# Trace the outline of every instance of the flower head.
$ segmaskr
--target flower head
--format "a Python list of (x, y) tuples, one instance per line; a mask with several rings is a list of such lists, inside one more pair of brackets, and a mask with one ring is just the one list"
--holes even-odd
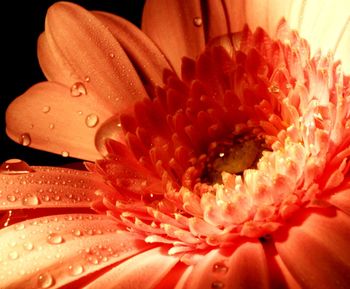
[[(310, 8), (305, 2), (299, 7), (280, 5), (263, 2), (265, 12), (275, 8), (278, 13), (269, 21), (263, 20), (259, 8), (249, 8), (248, 1), (167, 2), (147, 1), (144, 12), (143, 29), (150, 38), (122, 18), (102, 12), (88, 12), (78, 6), (67, 3), (56, 3), (48, 12), (45, 32), (39, 37), (39, 59), (49, 82), (34, 86), (11, 105), (7, 115), (9, 136), (32, 146), (96, 161), (85, 163), (89, 172), (55, 168), (31, 167), (19, 160), (6, 161), (0, 169), (3, 198), (2, 208), (10, 210), (4, 228), (0, 232), (3, 265), (0, 277), (6, 288), (55, 288), (66, 286), (91, 288), (228, 288), (346, 288), (350, 277), (350, 256), (346, 251), (350, 235), (348, 162), (350, 135), (349, 79), (331, 53), (322, 54), (313, 40), (301, 38), (300, 33), (308, 34), (305, 24)], [(332, 48), (341, 56), (349, 21), (345, 21), (334, 46), (321, 41), (321, 48)], [(10, 225), (12, 210), (38, 208), (29, 220)], [(34, 259), (37, 271), (22, 266)], [(292, 29), (295, 10), (299, 12), (296, 30)], [(26, 121), (14, 117), (18, 111), (24, 112)], [(62, 111), (68, 116), (64, 119), (59, 117)], [(43, 113), (35, 119), (38, 108)], [(168, 26), (174, 19), (178, 25)], [(347, 58), (342, 59), (347, 70)]]

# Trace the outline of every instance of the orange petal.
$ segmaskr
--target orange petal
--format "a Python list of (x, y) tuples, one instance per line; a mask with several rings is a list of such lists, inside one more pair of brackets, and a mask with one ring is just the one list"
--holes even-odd
[(78, 97), (73, 97), (69, 88), (59, 84), (51, 82), (44, 82), (34, 86), (11, 103), (6, 113), (7, 133), (13, 140), (27, 146), (60, 154), (72, 156), (83, 159), (94, 160), (100, 156), (95, 147), (95, 135), (97, 130), (105, 120), (109, 118), (114, 113), (109, 110), (110, 108), (99, 101), (96, 95), (83, 93)]
[[(3, 193), (0, 196), (0, 210), (5, 210), (29, 208), (35, 209), (40, 208), (60, 208), (75, 208), (90, 207), (91, 203), (97, 199), (96, 190), (108, 190), (107, 186), (99, 175), (89, 172), (63, 168), (27, 166), (27, 170), (0, 171), (0, 187)], [(14, 161), (8, 165), (14, 165)]]
[(178, 259), (177, 257), (169, 256), (166, 248), (156, 247), (131, 258), (124, 262), (116, 266), (99, 278), (89, 284), (85, 289), (90, 289), (111, 288), (109, 284), (113, 284), (113, 288), (120, 288), (137, 289), (135, 288), (151, 289), (155, 287), (177, 263)]
[(218, 250), (219, 249), (211, 250), (203, 259), (203, 260), (197, 263), (187, 280), (186, 287), (184, 288), (192, 289), (199, 288), (228, 288), (232, 289), (245, 288), (269, 288), (268, 270), (264, 250), (260, 243), (245, 243), (235, 248), (233, 252), (226, 252)]
[[(287, 233), (276, 236), (276, 248), (283, 262), (302, 288), (311, 289), (347, 288), (350, 281), (350, 253), (348, 249), (350, 237), (350, 217), (341, 211), (329, 209), (327, 214), (322, 215), (315, 212), (307, 212), (295, 220), (295, 224)], [(322, 212), (327, 211), (323, 208)]]
[(99, 12), (92, 13), (109, 29), (125, 51), (133, 64), (137, 67), (137, 71), (141, 74), (141, 78), (148, 84), (156, 85), (160, 86), (163, 85), (163, 71), (166, 69), (170, 70), (172, 69), (164, 55), (160, 51), (159, 49), (144, 33), (131, 23), (122, 18), (109, 13)]
[(181, 58), (185, 56), (192, 58), (196, 58), (199, 53), (202, 52), (205, 46), (203, 18), (199, 0), (192, 1), (170, 0), (159, 1), (155, 0), (146, 1), (143, 12), (142, 29), (159, 47), (169, 60), (177, 73), (181, 76)]
[[(1, 261), (0, 272), (2, 288), (57, 288), (78, 280), (84, 284), (84, 277), (92, 273), (137, 254), (146, 249), (145, 243), (136, 240), (132, 233), (119, 231), (116, 223), (109, 217), (90, 214), (73, 214), (71, 215), (59, 215), (26, 221), (6, 228), (0, 231), (0, 257)], [(72, 288), (77, 288), (82, 286), (73, 286)]]
[(58, 2), (49, 8), (46, 19), (45, 32), (39, 39), (38, 46), (38, 53), (41, 65), (48, 79), (62, 83), (69, 87), (73, 86), (77, 82), (85, 82), (86, 91), (99, 97), (98, 101), (112, 107), (112, 110), (119, 112), (128, 108), (137, 100), (147, 97), (145, 90), (137, 74), (128, 57), (118, 42), (105, 25), (98, 20), (94, 15), (79, 6), (72, 3), (64, 2)]

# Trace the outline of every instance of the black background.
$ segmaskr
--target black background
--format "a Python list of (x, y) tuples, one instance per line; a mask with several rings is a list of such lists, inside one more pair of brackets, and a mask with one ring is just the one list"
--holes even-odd
[[(1, 60), (0, 88), (0, 163), (11, 158), (18, 158), (27, 162), (32, 165), (61, 165), (76, 161), (76, 160), (22, 146), (15, 143), (6, 136), (5, 129), (5, 111), (10, 102), (25, 91), (35, 83), (46, 80), (40, 69), (36, 54), (36, 44), (38, 36), (44, 29), (44, 24), (46, 12), (49, 6), (58, 1), (30, 0), (12, 0), (4, 6), (0, 6), (0, 33)], [(100, 10), (110, 12), (121, 16), (140, 26), (142, 11), (144, 0), (85, 0), (80, 1), (70, 1), (78, 4), (89, 10)]]

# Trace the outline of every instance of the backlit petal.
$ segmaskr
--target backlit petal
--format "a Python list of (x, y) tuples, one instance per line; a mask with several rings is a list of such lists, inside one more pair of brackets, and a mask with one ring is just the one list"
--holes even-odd
[(138, 241), (131, 233), (119, 231), (114, 221), (108, 217), (85, 214), (60, 215), (36, 219), (20, 223), (4, 229), (0, 232), (0, 257), (1, 261), (0, 272), (2, 288), (12, 289), (19, 288), (57, 288), (81, 278), (87, 275), (131, 256), (139, 253), (146, 248), (143, 242)]

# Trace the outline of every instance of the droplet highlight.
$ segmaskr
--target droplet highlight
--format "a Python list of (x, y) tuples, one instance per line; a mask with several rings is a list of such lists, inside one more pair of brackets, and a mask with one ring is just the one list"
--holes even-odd
[(64, 151), (61, 153), (62, 157), (69, 157), (69, 152), (65, 151)]
[(73, 276), (76, 276), (82, 274), (84, 271), (84, 267), (81, 265), (70, 265), (68, 268), (69, 274)]
[(48, 235), (47, 239), (48, 243), (55, 245), (63, 243), (64, 241), (63, 237), (61, 235), (54, 233), (52, 233)]
[(22, 203), (23, 205), (28, 206), (35, 206), (39, 205), (40, 202), (37, 196), (27, 196), (23, 198)]
[(195, 17), (194, 16), (193, 21), (194, 26), (199, 27), (201, 27), (203, 25), (203, 21), (201, 17)]
[(19, 143), (24, 146), (29, 146), (31, 143), (31, 138), (29, 134), (28, 133), (24, 133), (20, 135), (19, 139)]
[(71, 96), (76, 97), (78, 97), (82, 95), (86, 95), (87, 93), (87, 91), (85, 85), (81, 82), (78, 82), (74, 83), (71, 87)]
[(46, 106), (42, 107), (42, 112), (44, 113), (48, 113), (51, 109), (51, 107), (49, 106)]
[(221, 262), (218, 262), (214, 264), (212, 269), (214, 273), (218, 273), (225, 274), (228, 272), (228, 268), (225, 264)]
[(86, 118), (85, 120), (85, 124), (90, 128), (92, 128), (96, 126), (98, 124), (99, 120), (98, 116), (95, 114), (89, 114)]
[(12, 175), (19, 174), (26, 174), (34, 171), (27, 163), (19, 159), (10, 159), (6, 161), (0, 166), (0, 173), (3, 174), (8, 174)]
[(54, 286), (54, 279), (50, 273), (43, 273), (39, 275), (37, 280), (37, 284), (39, 287), (40, 288), (50, 288), (53, 284)]

